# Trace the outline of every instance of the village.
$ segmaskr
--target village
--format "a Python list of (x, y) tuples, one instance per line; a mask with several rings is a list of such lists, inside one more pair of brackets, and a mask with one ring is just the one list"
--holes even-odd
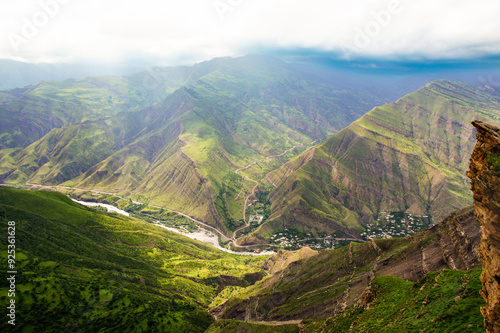
[(314, 237), (311, 233), (305, 233), (293, 228), (289, 228), (285, 227), (285, 229), (271, 236), (271, 243), (276, 246), (288, 250), (297, 250), (306, 246), (316, 250), (332, 249), (341, 247), (347, 245), (352, 241), (356, 239), (346, 238), (343, 233), (339, 233), (328, 235), (325, 233), (320, 234), (318, 237)]
[(381, 212), (381, 216), (377, 220), (377, 224), (368, 224), (365, 232), (361, 233), (361, 235), (365, 240), (378, 239), (384, 239), (409, 236), (414, 233), (431, 226), (432, 224), (432, 218), (429, 216), (419, 216), (402, 212)]
[[(410, 236), (412, 234), (428, 227), (432, 226), (432, 220), (430, 216), (419, 216), (402, 212), (381, 212), (381, 216), (377, 220), (376, 224), (368, 224), (365, 232), (361, 233), (363, 240), (368, 241), (372, 239), (384, 239)], [(311, 233), (305, 233), (293, 228), (289, 228), (285, 227), (282, 231), (278, 232), (271, 236), (271, 242), (274, 246), (289, 250), (297, 250), (305, 246), (309, 247), (316, 250), (332, 249), (341, 247), (347, 245), (352, 241), (360, 241), (358, 240), (346, 237), (343, 233), (339, 233), (328, 235), (324, 233), (315, 238)]]

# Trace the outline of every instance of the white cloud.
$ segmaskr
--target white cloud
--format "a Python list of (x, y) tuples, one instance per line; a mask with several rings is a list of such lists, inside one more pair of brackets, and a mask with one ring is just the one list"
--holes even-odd
[(500, 19), (500, 3), (496, 0), (367, 0), (363, 1), (341, 0), (193, 0), (175, 1), (145, 0), (141, 1), (121, 0), (2, 0), (0, 7), (0, 56), (35, 61), (83, 59), (113, 61), (133, 56), (145, 55), (187, 63), (217, 56), (238, 55), (252, 46), (284, 47), (291, 48), (299, 47), (349, 51), (351, 56), (412, 57), (448, 58), (500, 54)]

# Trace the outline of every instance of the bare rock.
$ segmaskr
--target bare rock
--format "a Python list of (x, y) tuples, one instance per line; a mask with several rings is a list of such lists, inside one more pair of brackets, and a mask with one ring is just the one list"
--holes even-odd
[(477, 142), (470, 161), (470, 168), (467, 174), (471, 179), (471, 186), (474, 196), (475, 214), (477, 219), (481, 224), (482, 236), (479, 251), (479, 255), (483, 265), (483, 272), (481, 278), (483, 285), (482, 294), (488, 304), (481, 309), (485, 322), (486, 332), (500, 333), (500, 128), (475, 120), (473, 124), (477, 130)]

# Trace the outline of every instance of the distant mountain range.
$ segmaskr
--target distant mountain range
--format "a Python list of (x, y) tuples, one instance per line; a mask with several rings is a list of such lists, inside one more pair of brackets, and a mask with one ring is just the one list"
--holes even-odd
[(243, 204), (234, 200), (243, 185), (243, 180), (233, 171), (256, 160), (314, 141), (320, 141), (354, 121), (374, 106), (385, 102), (379, 87), (310, 72), (304, 67), (287, 64), (276, 59), (262, 56), (249, 56), (241, 58), (220, 58), (191, 67), (159, 69), (126, 77), (101, 77), (41, 83), (24, 88), (4, 92), (0, 113), (2, 120), (2, 141), (5, 149), (0, 152), (0, 179), (7, 183), (65, 184), (77, 187), (110, 190), (163, 206), (179, 210), (203, 220), (223, 230), (242, 216)]
[[(400, 78), (363, 77), (301, 65), (285, 63), (272, 57), (254, 55), (238, 58), (218, 58), (189, 67), (166, 67), (121, 77), (105, 76), (59, 81), (45, 81), (22, 88), (0, 92), (0, 181), (9, 184), (60, 185), (111, 192), (143, 202), (177, 210), (208, 223), (228, 235), (248, 221), (247, 207), (249, 198), (269, 199), (272, 205), (266, 221), (257, 228), (249, 229), (243, 243), (267, 243), (272, 235), (287, 227), (314, 233), (336, 233), (359, 239), (366, 225), (379, 219), (382, 211), (398, 211), (431, 216), (437, 221), (452, 211), (472, 203), (464, 171), (474, 142), (470, 121), (475, 118), (497, 124), (499, 120), (500, 100), (496, 87), (484, 83), (476, 86), (442, 80), (435, 81), (393, 103)], [(406, 88), (417, 83), (409, 79)]]
[(131, 64), (115, 65), (80, 64), (52, 63), (30, 63), (6, 59), (0, 59), (0, 90), (4, 90), (24, 87), (41, 81), (50, 80), (61, 80), (81, 78), (99, 75), (126, 75), (138, 72), (151, 66), (135, 65)]

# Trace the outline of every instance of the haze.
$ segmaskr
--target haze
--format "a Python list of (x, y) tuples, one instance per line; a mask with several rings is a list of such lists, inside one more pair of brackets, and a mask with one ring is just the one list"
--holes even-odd
[(393, 0), (374, 1), (320, 0), (310, 2), (294, 0), (203, 0), (169, 1), (147, 0), (141, 2), (126, 0), (89, 1), (73, 0), (52, 0), (24, 1), (6, 0), (0, 6), (0, 28), (2, 32), (0, 44), (0, 57), (30, 62), (98, 62), (102, 63), (147, 62), (162, 65), (190, 64), (220, 56), (234, 56), (265, 51), (270, 53), (288, 50), (307, 55), (319, 52), (333, 59), (355, 59), (368, 58), (388, 60), (427, 61), (458, 59), (478, 59), (496, 57), (500, 54), (500, 21), (498, 17), (500, 2), (491, 0), (468, 1), (464, 0), (421, 1)]

